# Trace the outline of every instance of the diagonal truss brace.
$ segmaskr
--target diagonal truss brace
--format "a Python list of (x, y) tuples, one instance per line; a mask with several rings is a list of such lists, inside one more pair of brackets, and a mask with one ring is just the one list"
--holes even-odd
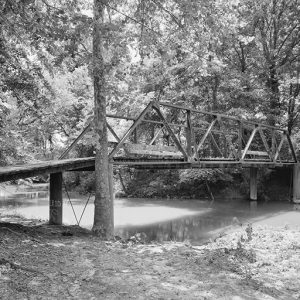
[(272, 156), (272, 152), (268, 144), (262, 129), (260, 125), (258, 128), (259, 128), (258, 130), (261, 138), (263, 142), (263, 144), (265, 148), (266, 152), (267, 152), (270, 159), (272, 162), (273, 157)]
[(175, 134), (168, 123), (164, 116), (160, 110), (158, 104), (154, 102), (152, 102), (152, 106), (153, 108), (157, 113), (162, 120), (164, 125), (164, 126), (170, 134), (173, 140), (180, 151), (183, 155), (186, 160), (188, 160), (188, 156), (186, 152), (177, 138)]
[(255, 127), (252, 132), (248, 141), (243, 152), (240, 160), (242, 161), (244, 160), (247, 153), (253, 140), (255, 135), (258, 130), (258, 127)]
[(212, 132), (210, 132), (210, 137), (213, 144), (215, 148), (219, 153), (221, 156), (222, 157), (224, 157), (224, 155), (221, 150), (217, 142), (214, 137)]
[(279, 157), (281, 149), (285, 140), (288, 142), (291, 151), (292, 157), (293, 155), (294, 162), (297, 162), (297, 159), (295, 151), (290, 137), (288, 133), (287, 132), (283, 132), (281, 138), (280, 142), (274, 156), (273, 161), (274, 162), (276, 162)]
[(217, 118), (213, 118), (215, 119), (212, 121), (204, 134), (201, 139), (195, 150), (194, 156), (193, 158), (197, 157), (196, 156), (196, 152), (197, 154), (198, 152), (202, 147), (203, 146), (205, 141), (211, 132), (213, 127), (217, 121)]
[(74, 148), (80, 139), (89, 131), (90, 131), (91, 127), (92, 127), (90, 122), (78, 136), (65, 151), (61, 154), (59, 158), (58, 157), (59, 161), (61, 159), (67, 158), (66, 157), (70, 151)]
[(142, 121), (146, 114), (149, 112), (153, 105), (153, 102), (150, 102), (142, 112), (139, 116), (134, 122), (129, 129), (121, 139), (117, 145), (111, 152), (109, 155), (109, 159), (113, 158), (113, 157), (120, 149), (124, 144), (124, 143), (137, 127)]
[(154, 143), (158, 137), (161, 132), (163, 131), (164, 125), (162, 125), (157, 131), (152, 139), (149, 144), (150, 145), (154, 144)]
[(273, 160), (275, 162), (276, 162), (279, 156), (280, 152), (281, 149), (286, 138), (286, 134), (284, 132), (281, 136), (281, 139), (275, 154)]
[[(91, 130), (92, 126), (92, 122), (90, 122), (77, 137), (70, 145), (60, 156), (58, 159), (62, 159), (66, 158), (66, 157), (69, 153), (77, 144), (84, 136), (87, 133)], [(120, 142), (120, 139), (113, 129), (108, 123), (106, 120), (107, 129), (110, 131), (117, 141), (118, 142)]]
[(107, 127), (117, 141), (118, 142), (120, 142), (120, 139), (116, 133), (111, 126), (107, 123), (106, 122)]
[(286, 135), (287, 139), (292, 155), (295, 162), (297, 162), (297, 159), (294, 147), (292, 143), (291, 138), (289, 134)]

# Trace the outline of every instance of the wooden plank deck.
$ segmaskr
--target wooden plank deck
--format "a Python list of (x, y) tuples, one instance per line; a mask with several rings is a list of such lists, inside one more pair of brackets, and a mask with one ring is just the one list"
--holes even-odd
[[(178, 158), (154, 159), (141, 159), (135, 158), (133, 159), (119, 157), (110, 162), (116, 165), (122, 165), (134, 168), (147, 169), (178, 169), (201, 168), (233, 168), (240, 167), (244, 168), (255, 167), (266, 167), (270, 168), (283, 167), (291, 167), (296, 163), (290, 162), (286, 162), (276, 163), (268, 161), (258, 160), (248, 160), (240, 161), (224, 159), (216, 160), (203, 160), (188, 162), (183, 159)], [(4, 167), (0, 168), (0, 182), (2, 182), (49, 174), (67, 171), (82, 171), (87, 170), (91, 171), (94, 170), (95, 162), (95, 157), (89, 157), (87, 158), (80, 158), (48, 161), (21, 165)]]

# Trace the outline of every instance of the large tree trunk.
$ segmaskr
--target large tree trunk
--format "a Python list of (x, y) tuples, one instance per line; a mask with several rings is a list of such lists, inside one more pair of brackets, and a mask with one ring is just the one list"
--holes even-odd
[(218, 90), (220, 82), (220, 79), (218, 75), (216, 73), (212, 78), (212, 97), (211, 110), (214, 111), (218, 111), (219, 106), (218, 103)]
[(277, 74), (275, 63), (270, 66), (269, 70), (269, 74), (267, 82), (267, 87), (269, 91), (269, 109), (268, 122), (271, 126), (275, 126), (278, 119), (280, 115), (280, 99), (279, 82)]
[(94, 90), (95, 120), (96, 152), (95, 170), (96, 182), (95, 209), (93, 231), (103, 239), (109, 239), (113, 237), (113, 231), (114, 227), (113, 220), (113, 200), (110, 196), (109, 183), (108, 150), (106, 116), (106, 106), (105, 83), (104, 69), (103, 52), (103, 40), (101, 34), (101, 30), (104, 20), (104, 11), (107, 0), (94, 0), (94, 19), (93, 42), (93, 68)]

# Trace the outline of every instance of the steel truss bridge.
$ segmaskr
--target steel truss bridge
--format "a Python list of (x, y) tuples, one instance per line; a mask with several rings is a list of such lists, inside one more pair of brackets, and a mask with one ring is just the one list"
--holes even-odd
[[(127, 166), (132, 168), (153, 169), (221, 168), (228, 168), (243, 167), (250, 168), (250, 199), (257, 200), (257, 168), (262, 167), (274, 168), (281, 167), (294, 167), (294, 182), (293, 199), (297, 202), (300, 197), (300, 168), (291, 139), (286, 129), (213, 112), (208, 112), (163, 102), (150, 102), (137, 118), (107, 114), (107, 129), (109, 140), (108, 145), (109, 149), (110, 189), (112, 196), (113, 192), (112, 165)], [(46, 174), (50, 174), (50, 224), (62, 224), (62, 172), (69, 171), (94, 170), (95, 166), (95, 157), (81, 158), (67, 158), (78, 142), (87, 134), (93, 132), (91, 122), (57, 160), (39, 162), (31, 164), (5, 167), (0, 168), (0, 182)]]
[[(240, 166), (245, 167), (256, 166), (279, 167), (289, 166), (298, 162), (290, 136), (285, 129), (213, 112), (207, 112), (166, 103), (150, 102), (137, 118), (119, 116), (107, 114), (107, 126), (110, 137), (115, 140), (109, 143), (110, 152), (109, 157), (110, 162), (116, 165), (125, 165), (140, 168), (218, 168)], [(133, 122), (121, 137), (110, 123), (113, 118)], [(90, 123), (62, 155), (61, 158), (65, 158), (83, 136), (92, 128)]]

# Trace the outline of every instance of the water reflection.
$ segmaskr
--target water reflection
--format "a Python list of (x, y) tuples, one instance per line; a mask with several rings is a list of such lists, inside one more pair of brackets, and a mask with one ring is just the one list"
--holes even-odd
[(258, 203), (257, 201), (249, 201), (250, 212), (251, 211), (255, 211), (253, 212), (257, 211)]
[[(145, 199), (115, 199), (115, 234), (125, 238), (129, 238), (139, 232), (144, 232), (150, 241), (160, 241), (173, 240), (180, 241), (189, 240), (195, 243), (201, 242), (213, 236), (216, 232), (231, 225), (238, 225), (259, 218), (265, 219), (268, 216), (293, 210), (293, 206), (287, 202), (277, 203), (272, 202), (264, 203), (253, 201), (240, 201), (220, 202), (216, 201), (212, 203), (206, 201), (192, 200), (183, 201), (166, 199), (157, 200)], [(0, 213), (4, 214), (19, 214), (29, 218), (38, 218), (48, 220), (49, 208), (47, 191), (43, 187), (36, 190), (25, 190), (0, 197)], [(87, 228), (91, 228), (93, 220), (94, 207), (92, 198), (87, 206), (80, 225)], [(63, 218), (65, 224), (76, 224), (76, 220), (69, 202), (64, 199)], [(79, 197), (71, 196), (73, 204), (78, 220), (79, 219), (86, 203), (87, 197)], [(300, 211), (297, 212), (300, 216)]]
[[(202, 213), (195, 216), (182, 218), (175, 220), (154, 224), (150, 226), (140, 226), (125, 228), (117, 228), (116, 233), (125, 238), (128, 238), (139, 232), (144, 232), (150, 241), (181, 241), (202, 242), (210, 238), (223, 229), (233, 225), (241, 225), (246, 222), (252, 221), (250, 220), (267, 212), (263, 208), (262, 211), (258, 210), (257, 203), (240, 202), (216, 203), (216, 202), (212, 205), (206, 202), (197, 203), (201, 210)], [(187, 206), (190, 203), (186, 203)]]

